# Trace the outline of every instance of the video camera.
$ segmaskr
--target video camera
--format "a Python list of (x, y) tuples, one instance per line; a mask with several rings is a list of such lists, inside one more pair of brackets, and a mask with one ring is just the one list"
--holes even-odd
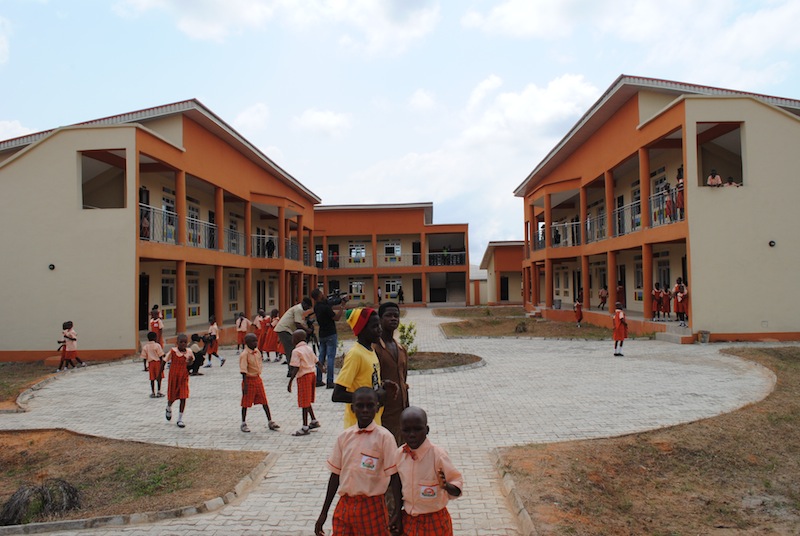
[(348, 294), (344, 293), (344, 294), (338, 289), (337, 289), (327, 295), (327, 303), (332, 306), (334, 305), (338, 305), (342, 303), (346, 303), (350, 298), (349, 298)]

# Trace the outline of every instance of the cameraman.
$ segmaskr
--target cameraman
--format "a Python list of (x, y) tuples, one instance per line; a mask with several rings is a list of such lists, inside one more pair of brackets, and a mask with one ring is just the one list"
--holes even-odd
[[(319, 361), (327, 363), (327, 389), (334, 389), (334, 362), (338, 345), (338, 336), (335, 322), (341, 318), (347, 301), (347, 296), (341, 296), (338, 301), (335, 297), (329, 300), (318, 287), (311, 291), (311, 297), (314, 302), (314, 311), (319, 327)], [(318, 367), (317, 372), (317, 385), (322, 386), (322, 371)], [(330, 301), (337, 301), (335, 312)]]

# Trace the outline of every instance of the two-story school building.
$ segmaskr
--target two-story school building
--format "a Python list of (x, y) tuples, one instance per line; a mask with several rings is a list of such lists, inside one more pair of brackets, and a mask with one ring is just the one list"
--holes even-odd
[[(796, 313), (800, 290), (795, 268), (800, 259), (800, 234), (792, 220), (800, 197), (800, 153), (795, 148), (800, 140), (800, 101), (691, 84), (623, 75), (619, 77), (516, 189), (515, 195), (524, 199), (523, 299), (527, 310), (541, 308), (545, 317), (562, 318), (578, 293), (583, 288), (584, 314), (588, 321), (608, 325), (607, 312), (597, 313), (598, 291), (607, 285), (611, 311), (617, 301), (643, 320), (632, 325), (636, 331), (664, 331), (668, 323), (653, 322), (651, 290), (655, 283), (672, 288), (680, 276), (688, 287), (688, 328), (677, 333), (686, 342), (700, 330), (709, 331), (713, 340), (800, 339), (800, 318)], [(730, 186), (706, 186), (713, 170)]]
[(469, 249), (467, 224), (433, 224), (433, 206), (431, 202), (401, 204), (343, 205), (319, 205), (315, 207), (315, 235), (314, 249), (316, 266), (319, 270), (318, 286), (326, 292), (339, 291), (350, 295), (355, 303), (378, 303), (378, 288), (383, 299), (397, 300), (401, 288), (404, 304), (422, 306), (435, 303), (469, 304)]
[(0, 238), (3, 253), (0, 297), (6, 309), (0, 360), (34, 360), (55, 354), (62, 321), (74, 320), (81, 355), (92, 360), (132, 354), (137, 348), (152, 305), (161, 307), (167, 333), (202, 330), (213, 313), (221, 323), (231, 323), (238, 310), (252, 315), (257, 308), (285, 310), (317, 284), (313, 257), (315, 205), (321, 200), (198, 101), (190, 100), (59, 128), (0, 142), (0, 220), (5, 231)]
[(479, 268), (487, 271), (486, 301), (488, 305), (519, 305), (523, 303), (522, 274), (520, 268), (523, 259), (524, 241), (489, 241)]

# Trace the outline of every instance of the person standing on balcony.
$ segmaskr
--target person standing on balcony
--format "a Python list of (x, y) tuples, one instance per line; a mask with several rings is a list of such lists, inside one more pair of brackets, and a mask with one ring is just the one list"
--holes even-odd
[[(338, 343), (338, 335), (335, 321), (341, 320), (348, 297), (342, 296), (342, 301), (336, 304), (337, 310), (329, 302), (327, 298), (318, 287), (311, 291), (311, 297), (314, 302), (314, 311), (319, 327), (319, 351), (320, 363), (326, 364), (326, 389), (334, 389), (334, 364)], [(321, 388), (322, 378), (322, 368), (317, 368), (317, 383)]]
[(675, 207), (677, 215), (677, 220), (683, 220), (684, 218), (685, 203), (684, 200), (684, 186), (683, 167), (681, 166), (678, 171), (677, 179)]
[(271, 236), (267, 240), (266, 245), (267, 258), (272, 258), (276, 248), (276, 246)]
[(717, 173), (716, 169), (712, 169), (707, 179), (707, 186), (712, 187), (722, 187), (723, 183), (721, 176)]

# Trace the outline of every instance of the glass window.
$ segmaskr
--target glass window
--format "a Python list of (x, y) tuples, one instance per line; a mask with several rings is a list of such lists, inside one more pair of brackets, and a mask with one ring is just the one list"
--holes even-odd
[(399, 243), (394, 242), (385, 244), (384, 249), (384, 256), (399, 257), (401, 254), (401, 247)]
[(161, 304), (167, 306), (165, 305), (175, 306), (175, 277), (162, 277), (162, 289)]
[(349, 247), (350, 254), (350, 258), (351, 262), (356, 263), (360, 263), (364, 261), (366, 254), (366, 249), (364, 244), (351, 244)]

